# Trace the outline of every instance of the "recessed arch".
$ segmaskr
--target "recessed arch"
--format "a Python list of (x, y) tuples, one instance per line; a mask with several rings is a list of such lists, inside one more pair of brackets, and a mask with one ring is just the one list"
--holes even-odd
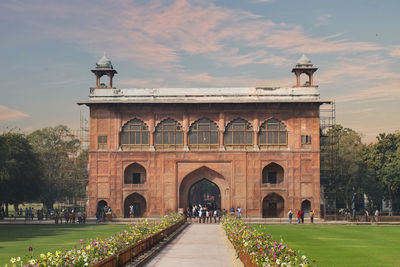
[(246, 120), (241, 118), (237, 118), (229, 122), (225, 128), (224, 139), (224, 144), (227, 149), (238, 149), (252, 148), (253, 144), (253, 127), (250, 122)]
[(284, 182), (284, 171), (283, 167), (278, 164), (274, 162), (272, 162), (263, 168), (262, 173), (262, 184), (280, 184)]
[(154, 138), (156, 149), (174, 149), (183, 147), (183, 128), (181, 124), (177, 121), (171, 118), (167, 118), (159, 122), (155, 128)]
[(203, 178), (190, 186), (188, 194), (188, 207), (195, 205), (201, 204), (203, 206), (207, 206), (209, 210), (215, 210), (221, 208), (221, 192), (218, 185), (207, 179)]
[(307, 199), (303, 201), (302, 201), (301, 205), (301, 209), (304, 213), (305, 218), (306, 217), (309, 217), (309, 213), (311, 210), (311, 201)]
[(124, 173), (124, 184), (142, 184), (146, 183), (147, 179), (147, 174), (146, 170), (143, 166), (138, 163), (133, 163), (131, 164), (125, 168)]
[(130, 206), (133, 206), (134, 212), (134, 217), (145, 217), (147, 209), (147, 203), (145, 198), (140, 194), (135, 192), (126, 197), (124, 201), (124, 217), (129, 219), (130, 215)]
[(229, 186), (227, 181), (224, 176), (210, 168), (206, 166), (203, 166), (187, 174), (182, 180), (179, 186), (179, 208), (185, 208), (189, 207), (188, 199), (189, 195), (189, 191), (192, 186), (201, 180), (205, 179), (217, 186), (220, 192), (221, 203), (219, 208), (224, 209), (228, 209), (229, 203)]
[(124, 124), (121, 128), (120, 137), (120, 144), (122, 149), (125, 150), (133, 149), (148, 148), (150, 143), (149, 142), (149, 134), (150, 136), (149, 128), (147, 124), (138, 118), (134, 118)]
[(263, 122), (260, 128), (258, 137), (259, 141), (260, 148), (272, 148), (287, 147), (288, 143), (288, 134), (287, 127), (285, 123), (275, 118), (271, 118)]
[(189, 128), (188, 137), (188, 144), (190, 149), (217, 149), (219, 142), (219, 133), (217, 124), (213, 121), (207, 118), (203, 117), (203, 118), (197, 120), (193, 122)]
[(271, 193), (264, 197), (262, 204), (263, 210), (262, 212), (263, 218), (277, 218), (284, 217), (284, 202), (285, 202), (282, 196), (276, 193)]
[(97, 206), (97, 211), (104, 211), (104, 207), (108, 206), (108, 205), (107, 201), (103, 200), (99, 200), (101, 201), (98, 201)]

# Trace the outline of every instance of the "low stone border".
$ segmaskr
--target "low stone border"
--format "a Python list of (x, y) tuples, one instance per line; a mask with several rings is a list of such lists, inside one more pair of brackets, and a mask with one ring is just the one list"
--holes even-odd
[(220, 233), (223, 237), (224, 243), (227, 249), (231, 259), (233, 266), (234, 267), (245, 267), (244, 265), (237, 254), (232, 244), (227, 237), (225, 232), (222, 226), (220, 226)]

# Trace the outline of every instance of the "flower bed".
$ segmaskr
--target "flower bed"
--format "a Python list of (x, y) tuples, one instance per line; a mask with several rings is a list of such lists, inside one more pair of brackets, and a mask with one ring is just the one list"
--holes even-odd
[(125, 260), (131, 260), (126, 257), (128, 253), (129, 256), (136, 255), (148, 249), (157, 242), (161, 240), (167, 232), (165, 231), (168, 229), (172, 231), (184, 222), (184, 218), (178, 214), (163, 216), (160, 222), (148, 222), (146, 219), (135, 224), (130, 225), (128, 229), (124, 231), (105, 239), (95, 239), (84, 241), (80, 239), (80, 246), (64, 252), (58, 251), (53, 253), (41, 254), (37, 259), (30, 256), (21, 259), (21, 257), (11, 258), (11, 266), (90, 266), (94, 265), (101, 266), (109, 265), (110, 266), (116, 266), (118, 263), (118, 255)]
[(296, 254), (296, 251), (290, 248), (281, 241), (274, 241), (270, 235), (264, 233), (260, 233), (250, 227), (242, 221), (236, 219), (230, 216), (225, 216), (222, 224), (229, 239), (233, 245), (238, 255), (246, 267), (255, 266), (300, 266), (306, 267), (311, 266), (307, 257), (303, 255), (301, 257)]

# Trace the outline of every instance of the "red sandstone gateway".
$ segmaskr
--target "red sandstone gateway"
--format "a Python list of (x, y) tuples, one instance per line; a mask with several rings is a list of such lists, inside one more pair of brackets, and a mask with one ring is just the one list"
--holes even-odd
[[(313, 83), (313, 74), (317, 69), (304, 55), (292, 71), (296, 76), (296, 87), (202, 88), (179, 88), (121, 89), (113, 87), (112, 81), (115, 71), (110, 61), (104, 56), (92, 71), (96, 76), (96, 87), (90, 89), (89, 100), (81, 103), (90, 107), (90, 137), (88, 201), (87, 216), (94, 216), (97, 210), (105, 206), (111, 207), (114, 215), (118, 217), (129, 217), (130, 206), (134, 207), (135, 217), (146, 217), (159, 216), (198, 204), (205, 205), (212, 209), (228, 210), (232, 207), (242, 207), (244, 217), (284, 217), (290, 209), (314, 210), (318, 213), (320, 206), (319, 106), (330, 101), (321, 100), (318, 88)], [(100, 80), (103, 75), (109, 76), (109, 85), (102, 84)], [(303, 74), (308, 75), (308, 80), (301, 86), (299, 77)]]

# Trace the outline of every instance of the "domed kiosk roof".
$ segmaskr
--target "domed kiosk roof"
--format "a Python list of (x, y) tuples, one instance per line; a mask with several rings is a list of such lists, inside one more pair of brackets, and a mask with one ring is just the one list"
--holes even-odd
[(312, 66), (313, 64), (310, 59), (309, 59), (303, 54), (299, 60), (297, 61), (297, 65), (300, 66)]
[(113, 69), (113, 67), (111, 62), (104, 54), (103, 56), (96, 64), (96, 68), (100, 68)]

